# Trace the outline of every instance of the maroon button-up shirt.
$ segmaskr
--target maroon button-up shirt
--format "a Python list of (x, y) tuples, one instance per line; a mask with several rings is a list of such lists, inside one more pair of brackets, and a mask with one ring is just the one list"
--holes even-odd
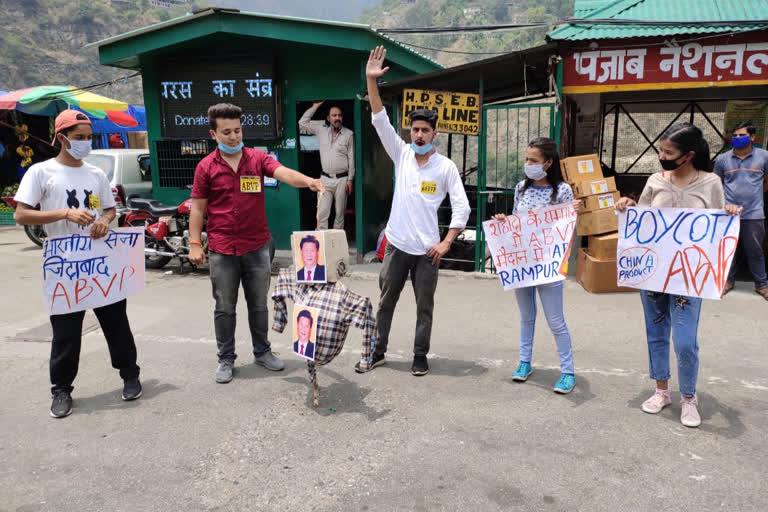
[[(218, 148), (197, 164), (191, 198), (208, 200), (206, 229), (210, 250), (221, 254), (232, 255), (240, 255), (260, 249), (271, 239), (266, 217), (264, 193), (264, 176), (273, 177), (275, 170), (282, 165), (267, 153), (249, 148), (243, 148), (243, 154), (236, 173), (221, 157)], [(259, 192), (243, 192), (255, 189), (254, 178), (258, 178)]]

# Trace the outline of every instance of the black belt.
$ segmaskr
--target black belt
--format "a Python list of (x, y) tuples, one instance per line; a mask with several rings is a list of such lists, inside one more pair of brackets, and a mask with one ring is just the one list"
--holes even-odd
[(346, 177), (350, 174), (347, 172), (345, 172), (334, 175), (330, 175), (326, 173), (321, 171), (321, 175), (332, 179), (337, 178), (341, 178)]

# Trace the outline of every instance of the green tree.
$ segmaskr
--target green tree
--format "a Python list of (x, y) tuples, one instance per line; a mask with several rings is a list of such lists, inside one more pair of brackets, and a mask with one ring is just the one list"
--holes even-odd
[(508, 13), (508, 9), (507, 0), (495, 0), (491, 7), (491, 12), (495, 21), (498, 23), (500, 23), (506, 20)]

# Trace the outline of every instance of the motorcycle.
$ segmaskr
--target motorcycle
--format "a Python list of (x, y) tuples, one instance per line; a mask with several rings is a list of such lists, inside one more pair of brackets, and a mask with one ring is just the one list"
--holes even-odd
[[(41, 248), (47, 235), (43, 226), (39, 225), (25, 225), (24, 228), (25, 233), (32, 242), (33, 242)], [(7, 205), (15, 210), (17, 207), (17, 202), (10, 196), (1, 198)], [(35, 208), (39, 210), (39, 205)]]
[[(190, 252), (190, 242), (189, 222), (192, 200), (188, 199), (177, 206), (168, 206), (158, 201), (140, 198), (129, 199), (129, 210), (124, 219), (124, 227), (145, 227), (145, 258), (146, 268), (155, 269), (162, 268), (175, 257), (179, 257), (182, 268), (185, 261), (188, 261)], [(207, 255), (207, 236), (204, 223), (201, 239), (203, 250)]]

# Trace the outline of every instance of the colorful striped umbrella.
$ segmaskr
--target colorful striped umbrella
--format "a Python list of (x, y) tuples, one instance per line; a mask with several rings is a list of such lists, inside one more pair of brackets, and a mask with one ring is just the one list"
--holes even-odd
[(132, 127), (137, 125), (136, 120), (127, 113), (129, 104), (70, 86), (39, 86), (33, 88), (23, 89), (10, 92), (0, 97), (0, 110), (18, 110), (27, 114), (53, 116), (72, 106), (80, 109), (98, 119), (107, 119), (122, 126)]

